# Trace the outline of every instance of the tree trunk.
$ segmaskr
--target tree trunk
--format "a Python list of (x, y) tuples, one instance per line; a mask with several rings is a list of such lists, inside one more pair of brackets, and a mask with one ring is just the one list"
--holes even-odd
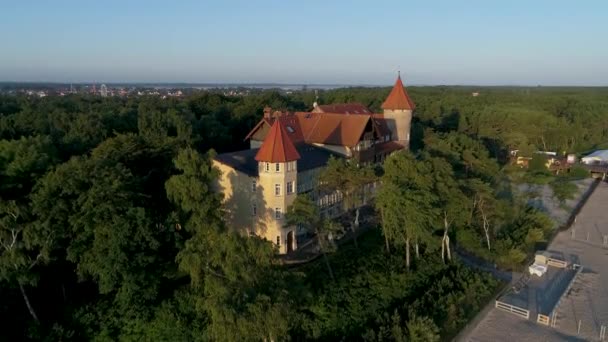
[(353, 240), (355, 248), (359, 249), (358, 248), (357, 234), (356, 231), (354, 227), (354, 224), (351, 224), (351, 231), (353, 235)]
[(389, 240), (387, 235), (385, 234), (384, 233), (385, 243), (387, 253), (390, 253)]
[(39, 320), (30, 302), (25, 290), (24, 286), (20, 283), (19, 282), (19, 287), (22, 294), (22, 296), (28, 309), (30, 314), (37, 323), (39, 323)]
[(489, 251), (491, 248), (489, 234), (489, 223), (482, 206), (480, 204), (480, 210), (482, 215), (483, 223), (483, 227), (486, 238), (487, 246)]
[(325, 263), (328, 270), (329, 275), (331, 280), (334, 281), (335, 279), (333, 273), (333, 271), (329, 262), (329, 260), (325, 252), (324, 251), (322, 252), (324, 259)]
[(416, 258), (419, 258), (419, 246), (417, 238), (415, 241), (415, 250)]
[(473, 208), (472, 206), (469, 216), (468, 223), (469, 226), (471, 224), (474, 213), (477, 206), (477, 195), (475, 195), (473, 204)]
[[(387, 253), (390, 253), (389, 240), (386, 232), (383, 228), (383, 233), (385, 240), (386, 249)], [(384, 226), (385, 219), (384, 218), (384, 211), (381, 207), (380, 211), (382, 222)]]
[(357, 248), (358, 250), (358, 245), (356, 229), (358, 228), (359, 224), (359, 209), (358, 207), (355, 211), (355, 218), (351, 227), (353, 235), (353, 241), (356, 249)]
[(449, 224), (447, 218), (447, 213), (444, 212), (444, 232), (442, 240), (442, 248), (441, 252), (442, 260), (445, 264), (445, 252), (447, 251), (448, 260), (452, 260), (451, 259), (449, 244), (449, 234), (448, 236)]
[(443, 238), (442, 237), (441, 249), (441, 253), (442, 263), (446, 264), (445, 263), (445, 234)]
[(318, 231), (317, 232), (317, 240), (327, 268), (331, 280), (334, 281), (335, 279), (333, 273), (333, 271), (329, 262), (329, 260), (325, 251), (325, 247), (320, 235)]
[(451, 261), (451, 255), (450, 244), (450, 240), (449, 235), (446, 235), (446, 247), (447, 251), (448, 261)]
[(406, 240), (406, 267), (409, 271), (410, 267), (410, 240), (408, 237)]
[(543, 146), (543, 151), (547, 151), (546, 143), (543, 135), (540, 136)]

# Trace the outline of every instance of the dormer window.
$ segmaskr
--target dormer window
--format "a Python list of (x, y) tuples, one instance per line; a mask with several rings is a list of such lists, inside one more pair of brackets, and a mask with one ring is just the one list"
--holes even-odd
[(290, 133), (294, 133), (296, 131), (292, 128), (294, 127), (292, 127), (288, 125), (289, 126), (286, 126), (287, 131)]

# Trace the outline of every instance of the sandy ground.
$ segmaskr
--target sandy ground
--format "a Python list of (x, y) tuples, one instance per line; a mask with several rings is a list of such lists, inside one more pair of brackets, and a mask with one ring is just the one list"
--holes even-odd
[[(578, 262), (584, 268), (569, 292), (563, 299), (557, 310), (557, 323), (554, 329), (536, 323), (536, 316), (526, 320), (509, 313), (494, 309), (490, 310), (469, 335), (464, 337), (464, 341), (599, 341), (599, 333), (601, 325), (608, 325), (608, 246), (603, 246), (603, 236), (608, 234), (608, 183), (603, 182), (598, 187), (578, 216), (576, 222), (571, 229), (558, 234), (547, 250), (563, 253), (563, 258), (568, 261)], [(550, 199), (543, 202), (544, 208), (557, 208)], [(563, 216), (556, 209), (553, 217), (557, 219)], [(578, 320), (581, 320), (581, 332), (577, 334)], [(576, 229), (575, 239), (572, 238), (572, 229)], [(575, 203), (568, 203), (566, 206), (573, 207)], [(567, 217), (566, 211), (562, 219)], [(586, 240), (589, 232), (589, 241)]]

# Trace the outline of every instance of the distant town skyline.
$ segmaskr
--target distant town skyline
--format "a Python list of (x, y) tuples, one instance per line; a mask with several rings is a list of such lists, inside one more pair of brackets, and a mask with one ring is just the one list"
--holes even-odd
[(605, 42), (608, 32), (608, 3), (601, 1), (568, 2), (559, 0), (493, 2), (473, 0), (464, 2), (432, 1), (422, 3), (405, 1), (242, 1), (116, 1), (90, 2), (57, 0), (52, 2), (5, 2), (0, 5), (0, 25), (2, 52), (0, 56), (0, 81), (31, 82), (89, 82), (106, 83), (129, 82), (154, 83), (268, 83), (301, 84), (391, 85), (399, 69), (407, 85), (608, 85), (608, 46)]

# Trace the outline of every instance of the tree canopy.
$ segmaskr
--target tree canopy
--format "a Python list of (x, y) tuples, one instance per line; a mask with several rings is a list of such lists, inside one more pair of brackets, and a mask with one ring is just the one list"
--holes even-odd
[[(316, 98), (319, 103), (359, 102), (378, 112), (390, 88), (353, 88), (285, 93), (278, 90), (254, 91), (248, 96), (227, 96), (218, 91), (193, 91), (182, 99), (141, 96), (104, 98), (87, 95), (49, 96), (44, 98), (0, 95), (0, 322), (0, 340), (156, 340), (160, 341), (235, 340), (269, 341), (302, 340), (430, 341), (452, 338), (492, 295), (500, 283), (492, 277), (465, 267), (455, 255), (465, 251), (502, 267), (516, 269), (535, 248), (549, 240), (555, 225), (545, 214), (529, 206), (514, 193), (515, 178), (528, 182), (540, 179), (548, 183), (559, 202), (566, 203), (575, 193), (570, 180), (584, 175), (579, 169), (568, 176), (546, 176), (540, 166), (518, 178), (507, 165), (511, 149), (526, 155), (538, 150), (583, 154), (594, 149), (608, 147), (608, 91), (604, 88), (572, 88), (446, 87), (408, 87), (417, 107), (412, 124), (412, 150), (395, 153), (375, 169), (333, 158), (320, 177), (318, 193), (339, 191), (349, 214), (347, 222), (362, 235), (353, 242), (332, 240), (339, 223), (322, 217), (312, 199), (300, 194), (286, 213), (288, 224), (298, 225), (311, 232), (319, 242), (323, 258), (301, 265), (287, 267), (271, 242), (239, 234), (225, 223), (222, 196), (213, 190), (219, 173), (210, 162), (215, 154), (249, 148), (243, 138), (262, 117), (265, 106), (292, 111), (309, 110)], [(375, 207), (379, 219), (358, 228), (361, 204)]]

